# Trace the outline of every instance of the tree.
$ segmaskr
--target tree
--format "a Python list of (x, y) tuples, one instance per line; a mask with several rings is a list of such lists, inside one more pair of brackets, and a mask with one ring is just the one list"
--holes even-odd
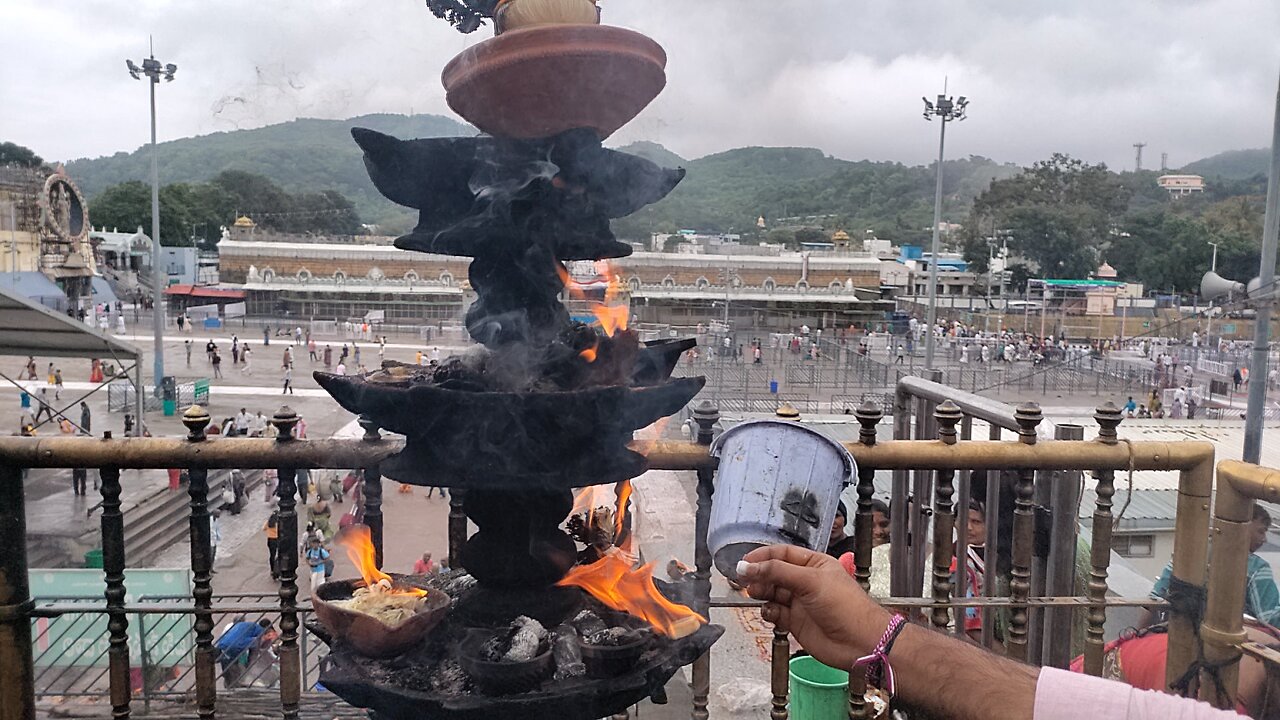
[(1047, 160), (1038, 162), (1022, 174), (1004, 180), (996, 180), (976, 199), (962, 238), (966, 258), (977, 268), (986, 268), (986, 231), (1010, 237), (1010, 250), (1034, 264), (1043, 278), (1086, 278), (1097, 266), (1100, 251), (1116, 222), (1127, 209), (1132, 191), (1102, 164), (1091, 165), (1063, 154), (1054, 154)]
[(0, 142), (0, 166), (7, 165), (16, 165), (20, 167), (33, 168), (41, 167), (44, 163), (43, 159), (30, 149), (12, 142)]

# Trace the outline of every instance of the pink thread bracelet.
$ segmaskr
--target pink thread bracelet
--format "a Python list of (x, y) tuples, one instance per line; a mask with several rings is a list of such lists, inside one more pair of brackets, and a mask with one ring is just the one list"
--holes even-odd
[(893, 643), (906, 625), (906, 618), (900, 614), (895, 614), (890, 620), (882, 637), (873, 651), (869, 654), (859, 658), (853, 663), (853, 668), (866, 666), (866, 683), (868, 687), (882, 689), (892, 697), (895, 691), (894, 676), (888, 655), (892, 648)]

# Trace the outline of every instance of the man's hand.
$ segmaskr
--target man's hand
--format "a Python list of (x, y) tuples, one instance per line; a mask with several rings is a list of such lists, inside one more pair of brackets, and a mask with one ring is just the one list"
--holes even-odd
[(809, 653), (828, 666), (849, 670), (857, 658), (873, 650), (889, 621), (890, 614), (870, 599), (834, 558), (794, 546), (776, 545), (757, 549), (748, 554), (739, 566), (739, 581), (745, 584), (749, 595), (767, 602), (762, 609), (762, 617), (783, 631), (791, 633)]

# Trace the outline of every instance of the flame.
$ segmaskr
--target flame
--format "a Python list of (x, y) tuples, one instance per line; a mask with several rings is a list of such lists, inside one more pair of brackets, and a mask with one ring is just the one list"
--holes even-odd
[(623, 294), (624, 287), (619, 276), (613, 269), (611, 264), (606, 261), (599, 261), (596, 265), (597, 273), (603, 277), (608, 283), (603, 303), (595, 305), (592, 309), (593, 313), (599, 322), (606, 336), (612, 337), (616, 332), (627, 329), (630, 316), (630, 310), (629, 303), (614, 304)]
[(573, 280), (563, 262), (555, 262), (555, 268), (556, 272), (570, 298), (580, 300), (585, 298), (585, 293), (580, 284)]
[(589, 363), (593, 363), (597, 360), (598, 352), (597, 348), (599, 344), (598, 338), (594, 338), (591, 347), (585, 349), (579, 352), (579, 356)]
[(623, 480), (617, 487), (617, 501), (615, 515), (615, 538), (622, 537), (629, 499), (632, 493), (632, 485), (630, 480)]
[(671, 415), (659, 419), (650, 425), (638, 431), (637, 435), (628, 446), (631, 450), (643, 456), (647, 456), (654, 448), (662, 436), (667, 425), (671, 420)]
[(644, 620), (662, 634), (675, 639), (694, 633), (707, 620), (687, 607), (671, 602), (658, 591), (653, 580), (654, 565), (650, 563), (635, 569), (631, 561), (622, 551), (612, 550), (590, 565), (573, 567), (557, 585), (578, 587), (586, 591), (606, 606)]
[(403, 594), (421, 596), (427, 595), (427, 591), (417, 588), (395, 586), (393, 578), (380, 570), (376, 563), (376, 551), (372, 542), (370, 528), (362, 524), (354, 524), (341, 530), (334, 538), (334, 542), (345, 549), (349, 558), (356, 567), (367, 586), (371, 587), (384, 580), (393, 587), (388, 594)]

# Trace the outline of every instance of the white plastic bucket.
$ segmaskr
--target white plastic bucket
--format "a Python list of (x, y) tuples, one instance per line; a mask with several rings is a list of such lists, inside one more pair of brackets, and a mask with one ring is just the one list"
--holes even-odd
[(710, 452), (719, 459), (707, 541), (717, 568), (726, 578), (735, 578), (737, 561), (756, 547), (772, 544), (794, 544), (819, 552), (826, 551), (842, 491), (856, 474), (855, 460), (842, 445), (809, 428), (794, 422), (765, 419), (741, 423), (722, 434), (713, 444)]

